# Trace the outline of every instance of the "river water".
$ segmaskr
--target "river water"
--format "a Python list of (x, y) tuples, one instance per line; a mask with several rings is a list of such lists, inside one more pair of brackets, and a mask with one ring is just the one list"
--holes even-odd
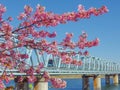
[[(49, 90), (82, 90), (82, 79), (65, 79), (67, 82), (67, 87), (63, 89), (61, 89), (49, 88)], [(101, 79), (101, 88), (102, 86), (101, 90), (120, 90), (120, 84), (116, 85), (113, 84), (113, 80), (111, 78), (110, 83), (110, 85), (106, 85), (105, 83), (105, 79)], [(93, 81), (94, 80), (90, 79), (90, 84), (89, 82), (90, 88), (89, 90), (94, 90), (93, 87)], [(50, 87), (50, 84), (49, 85)]]
[[(82, 90), (82, 79), (65, 79), (67, 83), (67, 87), (63, 89), (60, 89), (50, 88), (47, 90)], [(113, 79), (110, 79), (110, 85), (106, 85), (105, 83), (105, 79), (101, 79), (101, 86), (102, 86), (101, 90), (120, 90), (120, 84), (116, 85), (113, 84)], [(93, 87), (93, 79), (91, 78), (89, 79), (90, 83), (89, 81), (90, 89), (88, 90), (94, 90)], [(12, 81), (7, 84), (5, 85), (8, 86), (15, 86), (15, 85), (14, 81)], [(50, 83), (49, 82), (49, 87), (51, 87)]]

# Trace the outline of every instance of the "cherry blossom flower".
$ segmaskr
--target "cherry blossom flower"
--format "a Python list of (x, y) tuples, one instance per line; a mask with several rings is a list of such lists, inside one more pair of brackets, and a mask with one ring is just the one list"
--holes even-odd
[[(1, 14), (5, 12), (6, 11), (6, 7), (4, 7), (1, 3), (0, 5), (0, 14)], [(0, 15), (0, 16), (1, 16), (2, 15)]]
[(77, 65), (77, 60), (73, 59), (71, 62), (72, 63), (70, 64)]
[(67, 55), (65, 55), (61, 57), (62, 59), (62, 63), (66, 64), (70, 64), (72, 62), (72, 58)]
[(89, 54), (88, 50), (87, 52), (86, 50), (83, 54), (86, 56), (90, 55)]
[(82, 7), (81, 3), (79, 6), (78, 4), (78, 11), (80, 12), (84, 12), (85, 10), (83, 5)]
[(30, 68), (26, 70), (26, 74), (29, 75), (33, 75), (34, 73), (34, 69), (35, 68), (31, 67)]
[(21, 76), (19, 76), (18, 78), (17, 76), (17, 81), (20, 82), (21, 82), (25, 79)]
[(40, 13), (45, 11), (45, 7), (41, 6), (40, 5), (39, 3), (36, 8), (36, 12), (40, 12)]
[(52, 38), (56, 37), (56, 32), (53, 32), (51, 35), (49, 32), (48, 37)]
[(99, 43), (99, 39), (97, 37), (93, 42), (93, 46), (97, 46)]
[(38, 80), (37, 79), (34, 75), (33, 75), (31, 76), (27, 76), (27, 79), (29, 83), (33, 83)]
[(8, 20), (11, 21), (14, 19), (12, 17), (8, 17)]
[[(0, 65), (2, 66), (7, 68), (5, 69), (17, 69), (20, 73), (24, 73), (29, 76), (27, 76), (27, 80), (30, 82), (35, 82), (36, 80), (34, 73), (41, 74), (43, 79), (44, 78), (46, 82), (51, 81), (52, 85), (56, 88), (65, 88), (67, 83), (63, 80), (55, 78), (51, 78), (48, 72), (45, 71), (42, 76), (41, 71), (44, 66), (41, 62), (39, 64), (35, 66), (36, 68), (27, 63), (26, 62), (26, 61), (29, 57), (25, 50), (29, 48), (34, 50), (35, 49), (41, 50), (39, 52), (40, 55), (46, 54), (50, 54), (56, 57), (62, 58), (61, 59), (63, 64), (69, 64), (78, 65), (78, 66), (82, 65), (82, 61), (80, 60), (74, 59), (73, 57), (78, 54), (81, 55), (86, 56), (90, 55), (88, 51), (83, 51), (83, 49), (88, 48), (99, 45), (99, 40), (97, 37), (95, 40), (89, 41), (87, 39), (88, 36), (87, 33), (83, 32), (82, 33), (79, 37), (78, 41), (74, 42), (72, 41), (73, 35), (72, 33), (66, 33), (66, 37), (59, 43), (57, 41), (53, 41), (49, 42), (46, 40), (49, 38), (54, 38), (57, 36), (56, 32), (51, 33), (42, 29), (39, 28), (44, 27), (42, 28), (50, 27), (54, 27), (58, 25), (59, 24), (64, 24), (68, 22), (69, 21), (77, 21), (81, 19), (90, 18), (92, 14), (93, 15), (96, 16), (101, 15), (107, 12), (108, 12), (108, 10), (106, 6), (102, 6), (101, 8), (93, 8), (93, 7), (87, 10), (81, 5), (78, 6), (78, 11), (67, 12), (63, 14), (56, 14), (52, 12), (49, 12), (45, 11), (45, 7), (42, 6), (38, 4), (36, 8), (33, 12), (33, 8), (27, 5), (24, 7), (24, 11), (17, 17), (19, 21), (18, 27), (14, 27), (10, 25), (13, 20), (13, 18), (9, 16), (7, 19), (3, 19), (3, 15), (6, 11), (6, 7), (0, 4)], [(0, 89), (5, 87), (2, 81), (3, 80), (7, 81), (8, 83), (11, 78), (15, 78), (15, 74), (14, 76), (12, 72), (10, 75), (5, 71), (6, 72), (2, 74), (0, 78)], [(21, 76), (18, 77), (18, 82), (21, 82), (25, 79)], [(57, 47), (61, 47), (62, 49), (61, 50)], [(70, 51), (73, 50), (74, 52)]]
[(46, 82), (49, 81), (50, 77), (49, 73), (45, 71), (43, 74), (43, 78), (44, 78)]
[(42, 30), (39, 32), (40, 37), (45, 38), (47, 35), (48, 37), (48, 32), (46, 32)]
[(61, 78), (51, 78), (50, 80), (54, 88), (65, 88), (66, 86), (66, 82), (65, 81), (60, 79)]
[(83, 64), (82, 61), (83, 60), (79, 60), (77, 63), (78, 66), (81, 66)]
[(0, 78), (0, 89), (4, 89), (5, 87), (5, 86), (2, 80)]
[(30, 6), (26, 5), (24, 7), (24, 11), (26, 14), (30, 14), (33, 10)]
[(102, 6), (101, 8), (103, 11), (105, 13), (109, 11), (107, 7), (106, 6)]
[(39, 73), (40, 73), (41, 69), (45, 66), (44, 65), (43, 63), (39, 63), (39, 65), (37, 67), (36, 71), (34, 72)]
[(25, 18), (26, 16), (26, 14), (25, 13), (21, 13), (18, 17), (18, 20), (21, 20)]

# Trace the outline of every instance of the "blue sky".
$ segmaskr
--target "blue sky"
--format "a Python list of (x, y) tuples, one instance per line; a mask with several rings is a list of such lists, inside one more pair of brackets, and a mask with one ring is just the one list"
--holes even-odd
[[(19, 13), (23, 11), (24, 4), (25, 5), (31, 5), (34, 9), (36, 5), (39, 4), (46, 7), (46, 11), (51, 11), (55, 13), (61, 14), (65, 12), (76, 11), (77, 11), (77, 6), (80, 4), (84, 5), (87, 10), (90, 7), (94, 7), (98, 8), (102, 6), (102, 5), (106, 5), (108, 7), (109, 11), (108, 13), (97, 17), (93, 16), (89, 19), (83, 19), (77, 22), (70, 22), (66, 24), (58, 25), (57, 27), (53, 27), (47, 28), (45, 29), (51, 31), (56, 31), (58, 35), (57, 36), (55, 39), (61, 41), (65, 35), (66, 32), (72, 32), (74, 33), (74, 37), (73, 40), (77, 40), (79, 35), (81, 34), (81, 31), (86, 31), (88, 34), (88, 39), (91, 40), (97, 37), (100, 39), (100, 44), (99, 46), (88, 49), (91, 55), (94, 56), (102, 58), (108, 60), (115, 60), (120, 61), (120, 39), (119, 41), (120, 35), (120, 9), (119, 11), (120, 5), (120, 0), (0, 0), (0, 3), (6, 6), (7, 7), (7, 11), (5, 15), (5, 17), (7, 16), (11, 16), (15, 18), (19, 15)], [(12, 22), (13, 27), (15, 25), (17, 25), (17, 21), (15, 19), (13, 24)]]

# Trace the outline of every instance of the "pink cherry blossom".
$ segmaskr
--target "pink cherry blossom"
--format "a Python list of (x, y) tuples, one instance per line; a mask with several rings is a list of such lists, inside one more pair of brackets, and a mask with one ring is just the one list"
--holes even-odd
[(26, 70), (26, 74), (29, 75), (33, 75), (34, 73), (34, 69), (35, 68), (31, 67), (30, 68)]
[(83, 7), (80, 3), (80, 5), (78, 5), (78, 11), (80, 12), (85, 11), (84, 6)]
[(21, 82), (25, 79), (21, 76), (17, 77), (18, 80), (16, 81)]
[(25, 18), (26, 16), (26, 14), (25, 13), (21, 13), (18, 17), (18, 20), (21, 20)]
[(4, 80), (5, 80), (7, 84), (10, 80), (10, 79), (7, 74), (5, 71), (1, 77), (3, 81)]
[(1, 15), (1, 14), (5, 12), (6, 11), (6, 7), (4, 7), (1, 3), (0, 6), (0, 17)]
[(67, 55), (65, 55), (61, 57), (62, 59), (62, 63), (66, 64), (70, 64), (72, 62), (72, 58)]
[(28, 81), (29, 83), (33, 83), (38, 80), (37, 79), (34, 75), (33, 75), (31, 76), (27, 76)]
[(76, 61), (75, 59), (71, 61), (71, 64), (76, 65), (77, 65), (77, 59)]
[(77, 65), (80, 66), (83, 64), (81, 60), (77, 62)]
[(28, 54), (19, 54), (19, 57), (22, 59), (27, 59), (28, 58)]
[(30, 6), (26, 5), (24, 7), (24, 11), (26, 14), (30, 14), (33, 10)]
[(39, 65), (37, 67), (35, 72), (38, 73), (40, 73), (41, 69), (45, 66), (44, 65), (43, 63), (39, 63)]
[(8, 17), (8, 20), (11, 21), (14, 19), (12, 17)]
[(10, 80), (13, 79), (14, 79), (14, 75), (11, 73), (9, 76)]
[(78, 45), (80, 49), (84, 49), (85, 47), (85, 43), (83, 42), (78, 42)]
[(106, 6), (102, 6), (101, 8), (103, 11), (105, 13), (109, 11), (107, 7)]
[(52, 38), (56, 37), (56, 32), (53, 32), (51, 35), (49, 32), (48, 37)]
[(73, 36), (73, 34), (71, 33), (66, 33), (66, 36), (64, 40), (63, 39), (63, 43), (62, 41), (61, 44), (62, 46), (71, 48), (75, 48), (75, 43), (71, 40)]
[(0, 89), (4, 89), (5, 87), (5, 86), (2, 80), (0, 78)]
[(40, 12), (40, 13), (45, 11), (45, 7), (41, 6), (38, 4), (36, 8), (36, 12)]
[(90, 55), (89, 54), (88, 50), (87, 52), (86, 50), (83, 54), (86, 56)]
[(10, 40), (6, 42), (6, 44), (7, 48), (11, 48), (15, 46), (13, 46), (13, 41), (10, 41)]
[(43, 78), (44, 78), (46, 82), (49, 81), (50, 77), (49, 73), (45, 71), (43, 74)]
[[(45, 7), (42, 6), (38, 4), (35, 10), (33, 12), (33, 8), (27, 5), (24, 7), (24, 11), (18, 15), (20, 16), (17, 17), (18, 23), (19, 21), (18, 26), (12, 26), (11, 23), (13, 23), (13, 18), (9, 16), (8, 17), (7, 19), (3, 19), (3, 16), (6, 11), (6, 7), (0, 4), (0, 43), (0, 65), (6, 68), (4, 72), (1, 76), (0, 79), (0, 89), (4, 87), (2, 80), (4, 80), (8, 83), (11, 78), (14, 79), (15, 77), (14, 73), (8, 74), (6, 71), (6, 69), (16, 69), (21, 73), (25, 73), (27, 76), (27, 80), (30, 82), (35, 82), (37, 77), (33, 74), (38, 74), (42, 76), (41, 78), (44, 78), (46, 82), (51, 81), (53, 87), (58, 88), (65, 88), (67, 83), (63, 80), (55, 78), (51, 78), (48, 72), (45, 71), (44, 73), (41, 72), (44, 66), (40, 61), (38, 61), (39, 63), (34, 66), (27, 63), (26, 62), (30, 56), (24, 51), (29, 48), (35, 50), (37, 49), (39, 54), (42, 55), (46, 54), (46, 55), (50, 54), (54, 56), (54, 57), (58, 57), (61, 58), (63, 64), (69, 64), (78, 65), (78, 66), (82, 65), (82, 61), (80, 60), (74, 59), (73, 57), (77, 55), (77, 54), (86, 56), (90, 55), (88, 51), (84, 49), (99, 45), (99, 39), (97, 38), (93, 40), (89, 41), (87, 39), (88, 36), (86, 32), (81, 32), (83, 33), (79, 36), (78, 41), (74, 42), (72, 39), (73, 37), (73, 33), (66, 33), (66, 36), (61, 42), (49, 40), (51, 38), (55, 38), (57, 35), (55, 31), (54, 32), (43, 30), (43, 28), (54, 27), (60, 24), (64, 24), (70, 21), (77, 21), (81, 19), (89, 18), (93, 15), (96, 16), (101, 15), (107, 12), (108, 12), (108, 10), (106, 6), (102, 6), (101, 8), (95, 8), (93, 7), (87, 10), (81, 5), (78, 6), (78, 11), (66, 12), (62, 14), (58, 14), (51, 12), (45, 11)], [(22, 82), (25, 78), (21, 76), (18, 77), (18, 82)], [(48, 43), (47, 39), (48, 40), (50, 41)], [(58, 48), (60, 47), (61, 49)]]
[(66, 86), (66, 82), (62, 80), (59, 78), (51, 78), (51, 80), (50, 80), (54, 88), (65, 88)]
[(47, 35), (48, 37), (48, 32), (47, 32), (43, 30), (42, 29), (39, 33), (40, 37), (45, 38)]
[(93, 46), (97, 46), (99, 43), (99, 39), (97, 37), (93, 42)]

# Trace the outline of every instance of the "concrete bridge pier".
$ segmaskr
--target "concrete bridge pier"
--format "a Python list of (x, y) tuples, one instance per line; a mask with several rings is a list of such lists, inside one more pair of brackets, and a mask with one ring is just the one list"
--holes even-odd
[(93, 79), (94, 90), (101, 90), (101, 78), (97, 76), (96, 75)]
[(113, 77), (113, 82), (114, 84), (118, 84), (119, 83), (119, 79), (118, 74), (115, 74)]
[(105, 77), (106, 85), (110, 85), (110, 75), (105, 75)]
[(82, 90), (89, 90), (89, 77), (84, 75), (82, 77)]
[(24, 89), (22, 90), (29, 90), (29, 85), (28, 81), (24, 81), (24, 86), (23, 87)]
[(15, 90), (29, 90), (28, 84), (29, 85), (27, 80), (23, 80), (23, 82), (14, 81), (16, 82)]
[(34, 83), (34, 90), (48, 90), (48, 82), (46, 82), (42, 79), (40, 79)]
[(18, 82), (16, 82), (15, 90), (20, 90), (21, 88), (19, 87), (24, 85), (22, 85)]

